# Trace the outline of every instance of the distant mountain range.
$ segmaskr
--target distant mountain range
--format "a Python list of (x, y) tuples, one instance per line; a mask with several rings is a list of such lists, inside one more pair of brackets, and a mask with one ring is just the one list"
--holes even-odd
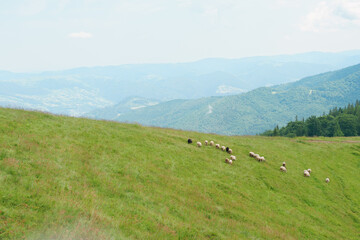
[[(360, 62), (360, 51), (349, 51), (337, 53), (326, 53), (316, 52), (299, 54), (262, 57), (253, 57), (237, 59), (207, 59), (195, 62), (172, 64), (142, 64), (84, 68), (79, 68), (63, 71), (36, 73), (13, 73), (5, 71), (0, 71), (0, 106), (19, 107), (29, 109), (36, 109), (56, 113), (77, 116), (85, 115), (98, 118), (114, 119), (135, 107), (147, 107), (156, 103), (177, 99), (195, 99), (213, 96), (225, 96), (243, 93), (264, 86), (270, 86), (294, 81), (304, 77), (353, 65)], [(148, 104), (136, 103), (140, 99)], [(106, 107), (103, 111), (97, 109)]]
[(121, 115), (115, 119), (119, 121), (136, 122), (146, 125), (156, 126), (232, 135), (255, 134), (271, 129), (277, 125), (284, 125), (289, 121), (294, 119), (296, 115), (300, 118), (312, 115), (319, 115), (333, 107), (338, 106), (343, 106), (358, 99), (360, 95), (360, 64), (337, 71), (329, 72), (306, 78), (296, 82), (270, 87), (264, 87), (242, 94), (231, 96), (202, 98), (194, 100), (175, 100), (161, 103), (157, 105), (130, 111)]

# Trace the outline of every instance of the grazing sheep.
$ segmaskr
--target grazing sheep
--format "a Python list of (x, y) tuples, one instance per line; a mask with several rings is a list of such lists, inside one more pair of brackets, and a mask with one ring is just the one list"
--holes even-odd
[(205, 145), (207, 146), (208, 145), (208, 141), (206, 139), (205, 141)]
[(229, 149), (227, 152), (230, 154), (234, 153), (233, 152), (232, 149)]
[(256, 154), (255, 157), (256, 160), (260, 162), (262, 159), (260, 155)]
[(223, 146), (221, 147), (222, 151), (225, 151), (226, 147), (225, 149), (225, 146)]
[(304, 177), (310, 177), (310, 173), (306, 170), (304, 170)]
[(220, 148), (220, 144), (217, 144), (215, 145), (218, 150)]
[(287, 170), (284, 166), (280, 166), (280, 171), (285, 172), (287, 172)]
[(310, 173), (311, 173), (311, 169), (306, 170)]
[(214, 146), (214, 141), (210, 141), (210, 145), (209, 143), (210, 146)]
[(260, 155), (259, 154), (255, 154), (252, 156), (256, 159), (260, 157)]
[(266, 159), (262, 156), (263, 157), (259, 157), (258, 160), (260, 162), (266, 161), (264, 160)]
[(188, 139), (188, 144), (191, 144), (192, 143), (192, 139)]
[(229, 150), (229, 147), (226, 147), (226, 152), (230, 151)]
[(230, 157), (231, 160), (235, 161), (236, 160), (236, 156), (232, 155)]
[(230, 160), (227, 158), (225, 159), (225, 163), (229, 163)]
[(286, 163), (284, 161), (282, 164), (283, 167), (286, 167)]
[(230, 158), (229, 163), (231, 166), (233, 162)]
[(330, 179), (328, 178), (327, 177), (325, 181), (327, 182), (325, 183), (328, 183), (330, 182)]
[(200, 147), (202, 146), (201, 142), (197, 142), (197, 146)]
[(249, 152), (249, 156), (252, 157), (254, 157), (255, 153), (253, 152)]

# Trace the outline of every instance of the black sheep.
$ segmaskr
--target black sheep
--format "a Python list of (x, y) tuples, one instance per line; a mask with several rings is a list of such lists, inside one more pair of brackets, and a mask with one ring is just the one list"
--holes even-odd
[(229, 150), (229, 147), (226, 147), (226, 152), (230, 151)]
[(192, 140), (190, 139), (188, 139), (188, 144), (191, 144), (192, 142)]

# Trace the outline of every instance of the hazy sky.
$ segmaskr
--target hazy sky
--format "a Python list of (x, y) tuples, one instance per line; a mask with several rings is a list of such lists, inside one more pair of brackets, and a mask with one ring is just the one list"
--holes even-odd
[(360, 0), (185, 0), (0, 0), (0, 70), (25, 71), (57, 70), (81, 66), (108, 65), (116, 65), (128, 63), (147, 63), (192, 61), (204, 58), (214, 57), (235, 58), (259, 55), (269, 55), (310, 51), (339, 51), (351, 49), (360, 49)]

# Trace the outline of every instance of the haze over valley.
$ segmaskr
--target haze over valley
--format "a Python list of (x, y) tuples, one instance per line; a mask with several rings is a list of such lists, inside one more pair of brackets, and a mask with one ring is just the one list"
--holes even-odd
[[(360, 50), (335, 53), (314, 52), (292, 55), (285, 55), (262, 57), (255, 57), (236, 59), (208, 59), (189, 63), (167, 64), (142, 64), (96, 67), (79, 68), (61, 71), (36, 73), (14, 73), (4, 71), (0, 72), (0, 105), (4, 107), (13, 107), (39, 110), (59, 114), (74, 116), (87, 116), (111, 120), (128, 111), (154, 105), (161, 102), (177, 99), (195, 99), (213, 96), (221, 96), (241, 94), (260, 87), (276, 85), (295, 81), (308, 76), (349, 66), (360, 62)], [(136, 99), (141, 99), (140, 104), (136, 104)], [(130, 100), (132, 104), (127, 104)]]

